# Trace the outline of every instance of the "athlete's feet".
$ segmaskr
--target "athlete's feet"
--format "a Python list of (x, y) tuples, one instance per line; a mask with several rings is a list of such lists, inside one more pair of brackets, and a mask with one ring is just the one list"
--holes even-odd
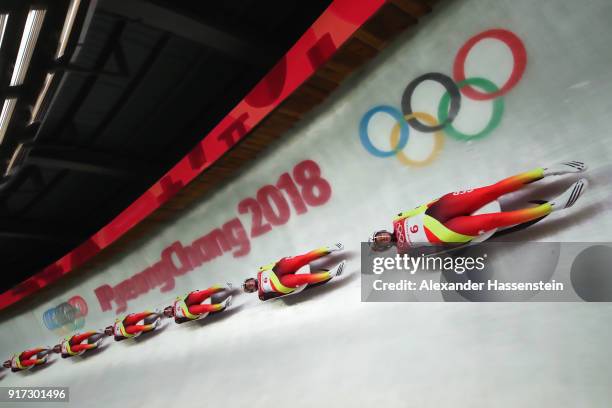
[(336, 243), (327, 247), (329, 252), (330, 253), (331, 253), (343, 250), (344, 248), (343, 244), (341, 243)]
[(232, 297), (232, 295), (230, 295), (220, 303), (221, 307), (222, 307), (221, 310), (225, 310), (227, 308), (231, 305)]
[(161, 319), (163, 315), (164, 314), (160, 315), (158, 314), (156, 319), (149, 325), (153, 327), (151, 328), (154, 329), (161, 325), (162, 319)]
[(105, 338), (103, 337), (99, 338), (98, 338), (92, 341), (87, 343), (88, 344), (93, 346), (95, 346), (91, 349), (99, 347), (103, 342)]
[(102, 331), (98, 330), (95, 334), (91, 335), (87, 340), (88, 345), (89, 344), (93, 344), (98, 345), (103, 341), (106, 336), (106, 334)]
[(572, 186), (559, 196), (549, 202), (552, 205), (553, 211), (556, 211), (571, 207), (578, 199), (584, 192), (588, 186), (588, 181), (585, 179), (581, 179), (571, 185)]
[(346, 264), (346, 260), (344, 260), (333, 269), (329, 271), (330, 277), (330, 279), (341, 276), (343, 272), (343, 270)]
[(106, 334), (104, 330), (96, 330), (96, 334), (92, 335), (95, 337), (103, 338), (106, 337)]
[(544, 176), (556, 175), (560, 175), (572, 173), (578, 173), (583, 172), (588, 169), (585, 163), (578, 161), (568, 161), (554, 164), (544, 168)]

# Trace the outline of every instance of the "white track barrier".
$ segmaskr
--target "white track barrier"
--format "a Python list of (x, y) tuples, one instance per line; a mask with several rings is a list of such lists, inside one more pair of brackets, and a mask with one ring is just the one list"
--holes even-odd
[[(393, 215), (446, 193), (485, 184), (537, 166), (571, 158), (589, 163), (590, 188), (574, 208), (551, 216), (518, 237), (525, 240), (612, 242), (612, 219), (610, 212), (612, 139), (609, 128), (612, 99), (611, 8), (608, 1), (502, 1), (469, 0), (440, 3), (433, 14), (395, 42), (364, 70), (350, 78), (337, 92), (248, 170), (106, 269), (69, 279), (1, 315), (0, 348), (3, 357), (31, 346), (56, 344), (61, 329), (49, 330), (42, 322), (43, 313), (78, 294), (88, 303), (83, 329), (101, 328), (113, 322), (119, 304), (112, 300), (112, 310), (103, 311), (94, 290), (107, 283), (111, 288), (160, 261), (163, 249), (178, 241), (184, 247), (236, 217), (251, 236), (252, 215), (239, 213), (237, 205), (305, 160), (315, 161), (333, 190), (327, 201), (299, 215), (289, 199), (290, 219), (258, 237), (250, 237), (248, 253), (234, 258), (238, 246), (174, 279), (174, 288), (162, 293), (158, 285), (126, 303), (128, 312), (166, 306), (177, 295), (214, 284), (239, 283), (266, 263), (339, 241), (345, 244), (349, 260), (342, 279), (298, 296), (263, 304), (253, 296), (236, 296), (231, 312), (194, 323), (168, 326), (159, 333), (120, 343), (108, 342), (106, 348), (87, 358), (63, 359), (35, 372), (3, 375), (0, 386), (70, 385), (71, 406), (253, 406), (483, 406), (607, 406), (612, 398), (609, 348), (612, 341), (610, 304), (558, 303), (360, 303), (358, 244), (378, 228), (390, 228)], [(527, 51), (526, 73), (503, 98), (505, 106), (500, 124), (485, 138), (464, 142), (443, 134), (444, 145), (428, 166), (407, 167), (394, 157), (378, 158), (367, 152), (359, 139), (359, 125), (365, 113), (376, 105), (389, 105), (401, 111), (402, 92), (409, 82), (427, 72), (451, 73), (456, 53), (470, 37), (492, 28), (503, 28), (519, 36)], [(481, 40), (467, 56), (466, 74), (483, 77), (501, 86), (510, 75), (514, 63), (509, 49), (497, 40)], [(491, 115), (492, 102), (464, 98), (454, 126), (471, 133), (483, 128)], [(417, 87), (412, 99), (414, 109), (436, 115), (443, 88), (430, 80)], [(411, 159), (423, 160), (433, 148), (433, 135), (412, 130), (405, 152)], [(391, 121), (377, 114), (368, 127), (373, 145), (388, 151)], [(555, 183), (534, 183), (530, 193), (545, 185), (546, 198), (568, 186), (574, 178), (565, 176)]]

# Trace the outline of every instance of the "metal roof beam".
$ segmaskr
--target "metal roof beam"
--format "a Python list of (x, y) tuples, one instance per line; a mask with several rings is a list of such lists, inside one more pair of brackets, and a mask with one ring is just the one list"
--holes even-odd
[(40, 222), (31, 220), (23, 220), (13, 218), (9, 219), (0, 219), (0, 237), (5, 238), (14, 239), (33, 240), (51, 242), (59, 244), (72, 243), (74, 239), (67, 238), (70, 236), (70, 232), (66, 231), (64, 227), (60, 229), (44, 225)]
[(129, 158), (122, 157), (112, 154), (79, 148), (49, 145), (35, 145), (30, 147), (27, 156), (24, 160), (24, 164), (48, 168), (63, 169), (125, 179), (140, 179), (151, 172), (151, 166), (147, 163)]
[(99, 5), (103, 10), (130, 20), (142, 22), (142, 23), (193, 41), (244, 62), (259, 66), (266, 66), (278, 59), (278, 52), (267, 45), (257, 41), (225, 31), (219, 28), (164, 7), (143, 0), (102, 0)]

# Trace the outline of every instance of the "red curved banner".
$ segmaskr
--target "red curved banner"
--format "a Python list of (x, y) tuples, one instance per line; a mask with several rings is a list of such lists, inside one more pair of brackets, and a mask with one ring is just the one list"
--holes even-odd
[(144, 219), (232, 148), (235, 144), (249, 133), (256, 125), (293, 92), (336, 52), (341, 45), (384, 4), (386, 0), (372, 0), (356, 2), (349, 0), (335, 0), (271, 70), (194, 148), (159, 180), (108, 224), (83, 243), (57, 261), (10, 290), (0, 294), (0, 310), (39, 290), (72, 271), (111, 244)]

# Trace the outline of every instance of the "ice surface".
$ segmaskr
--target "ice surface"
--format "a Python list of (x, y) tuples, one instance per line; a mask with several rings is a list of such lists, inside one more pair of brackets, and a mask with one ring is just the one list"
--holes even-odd
[[(306, 158), (316, 160), (334, 188), (331, 201), (253, 241), (250, 255), (237, 259), (227, 256), (176, 282), (176, 293), (161, 294), (156, 290), (130, 303), (130, 311), (167, 305), (174, 295), (209, 284), (240, 281), (243, 275), (272, 260), (333, 242), (344, 242), (349, 261), (341, 279), (286, 299), (261, 304), (254, 296), (236, 296), (229, 311), (192, 323), (177, 325), (170, 322), (163, 330), (119, 343), (111, 342), (87, 357), (62, 360), (33, 372), (4, 375), (0, 386), (69, 386), (72, 407), (175, 407), (179, 406), (266, 407), (524, 407), (608, 407), (612, 398), (610, 358), (612, 304), (576, 303), (360, 303), (359, 243), (377, 228), (389, 228), (392, 216), (450, 191), (481, 185), (536, 166), (563, 160), (583, 160), (589, 164), (589, 189), (574, 208), (550, 216), (544, 222), (512, 236), (514, 240), (612, 242), (612, 139), (609, 128), (612, 99), (611, 7), (607, 1), (578, 2), (545, 0), (537, 2), (467, 0), (441, 3), (431, 17), (419, 23), (419, 29), (403, 36), (364, 71), (348, 81), (336, 95), (305, 120), (281, 144), (234, 182), (192, 211), (184, 219), (112, 266), (111, 270), (90, 275), (34, 309), (1, 321), (0, 346), (3, 352), (54, 340), (55, 335), (40, 326), (41, 312), (76, 292), (90, 296), (99, 283), (116, 283), (154, 262), (163, 247), (178, 239), (186, 243), (236, 214), (233, 205)], [(450, 74), (455, 51), (468, 37), (492, 27), (509, 28), (523, 39), (529, 56), (525, 77), (505, 98), (504, 120), (490, 137), (465, 143), (446, 137), (442, 153), (428, 167), (407, 168), (393, 158), (381, 159), (368, 155), (359, 142), (357, 126), (363, 114), (377, 103), (398, 106), (404, 85), (423, 72), (438, 71)], [(572, 175), (533, 185), (501, 203), (505, 209), (538, 190), (538, 196), (553, 196), (571, 184)], [(508, 62), (499, 46), (490, 58), (484, 43), (469, 62), (498, 82), (496, 66)], [(86, 325), (102, 326), (115, 318), (112, 312), (101, 313), (94, 299)]]

